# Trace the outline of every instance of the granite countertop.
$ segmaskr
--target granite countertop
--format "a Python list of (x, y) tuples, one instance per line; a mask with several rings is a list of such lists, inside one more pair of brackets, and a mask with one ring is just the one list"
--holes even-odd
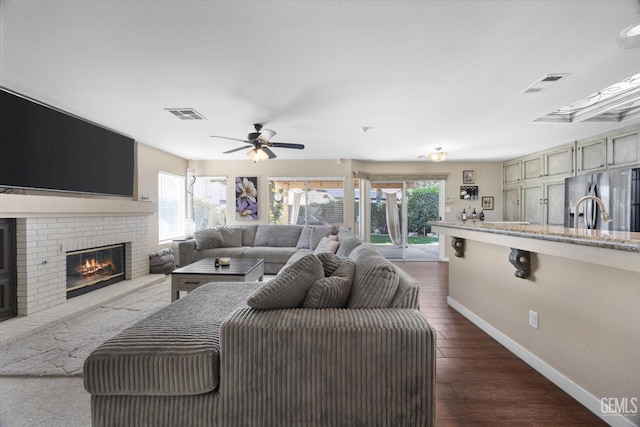
[(531, 225), (526, 223), (496, 222), (482, 222), (478, 220), (468, 220), (464, 222), (460, 221), (450, 222), (440, 221), (428, 222), (433, 226), (482, 232), (551, 241), (626, 251), (640, 253), (640, 232), (630, 232), (580, 229), (576, 232), (573, 228), (566, 228), (558, 226)]

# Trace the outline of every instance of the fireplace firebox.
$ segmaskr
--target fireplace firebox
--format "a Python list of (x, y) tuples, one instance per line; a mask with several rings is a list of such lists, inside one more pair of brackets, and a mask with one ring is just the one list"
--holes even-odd
[(69, 252), (67, 252), (67, 276), (66, 281), (67, 295), (67, 299), (107, 286), (120, 281), (125, 280), (125, 244), (112, 245)]

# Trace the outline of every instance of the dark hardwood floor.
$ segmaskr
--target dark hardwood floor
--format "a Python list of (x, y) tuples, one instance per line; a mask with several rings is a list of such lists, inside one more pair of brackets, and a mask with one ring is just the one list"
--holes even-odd
[(438, 262), (393, 262), (421, 282), (420, 307), (437, 333), (437, 386), (436, 427), (471, 426), (559, 426), (566, 427), (589, 426), (607, 426), (603, 421), (500, 344), (448, 305), (446, 301), (448, 293), (448, 263)]

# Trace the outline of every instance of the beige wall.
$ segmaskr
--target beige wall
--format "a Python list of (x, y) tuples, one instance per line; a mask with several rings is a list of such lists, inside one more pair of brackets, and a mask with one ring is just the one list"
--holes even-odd
[[(462, 184), (462, 172), (467, 169), (476, 170), (476, 183), (479, 187), (480, 196), (494, 196), (494, 211), (485, 211), (487, 220), (502, 220), (501, 208), (502, 204), (502, 163), (492, 162), (476, 162), (464, 163), (446, 162), (440, 163), (426, 162), (368, 162), (345, 160), (276, 160), (255, 163), (245, 160), (223, 160), (193, 161), (192, 165), (199, 176), (226, 176), (229, 183), (233, 183), (236, 176), (257, 176), (258, 180), (259, 223), (268, 223), (268, 185), (267, 181), (269, 177), (296, 177), (305, 176), (310, 177), (339, 178), (345, 179), (345, 225), (353, 227), (354, 210), (353, 171), (393, 174), (404, 173), (449, 173), (449, 177), (445, 184), (446, 195), (454, 198), (454, 203), (450, 205), (452, 211), (446, 214), (446, 220), (454, 220), (456, 212), (461, 212), (463, 208), (480, 210), (480, 200), (464, 201), (460, 199), (459, 188)], [(234, 212), (235, 191), (233, 185), (227, 185), (227, 212)], [(238, 223), (233, 216), (229, 214), (228, 223)]]
[(412, 174), (449, 173), (449, 176), (445, 183), (445, 196), (453, 198), (454, 203), (446, 205), (452, 211), (445, 213), (445, 221), (454, 221), (456, 213), (462, 212), (463, 207), (468, 210), (475, 208), (479, 212), (481, 205), (481, 199), (475, 200), (461, 200), (459, 192), (463, 177), (463, 170), (476, 170), (476, 184), (479, 188), (479, 196), (494, 196), (494, 211), (485, 211), (487, 221), (502, 221), (502, 162), (446, 162), (436, 163), (428, 161), (420, 162), (367, 162), (353, 161), (353, 169), (370, 173), (403, 174), (401, 173)]
[[(147, 200), (152, 203), (158, 203), (158, 173), (161, 171), (175, 174), (185, 176), (188, 164), (187, 160), (142, 144), (137, 142), (137, 175), (136, 188), (134, 192), (137, 196), (137, 200)], [(158, 240), (158, 217), (156, 208), (150, 218), (149, 248), (152, 253), (161, 248), (169, 246), (169, 244), (160, 244)]]
[[(638, 386), (640, 366), (637, 362), (640, 351), (640, 311), (637, 304), (640, 299), (640, 273), (542, 253), (532, 254), (533, 278), (524, 280), (514, 277), (514, 267), (508, 262), (510, 247), (466, 239), (465, 258), (456, 258), (448, 247), (450, 263), (449, 296), (467, 309), (598, 399), (605, 397), (640, 398)], [(539, 330), (528, 326), (529, 309), (539, 313)], [(618, 251), (602, 249), (602, 257), (615, 257)], [(572, 254), (579, 254), (582, 248), (575, 246)]]

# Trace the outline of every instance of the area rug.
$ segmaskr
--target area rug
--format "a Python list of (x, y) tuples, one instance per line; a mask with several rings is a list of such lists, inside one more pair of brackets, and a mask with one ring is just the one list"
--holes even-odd
[(170, 303), (170, 279), (145, 288), (99, 307), (91, 311), (27, 336), (15, 342), (0, 347), (0, 376), (81, 376), (83, 372), (83, 363), (87, 356), (100, 344), (136, 322)]

